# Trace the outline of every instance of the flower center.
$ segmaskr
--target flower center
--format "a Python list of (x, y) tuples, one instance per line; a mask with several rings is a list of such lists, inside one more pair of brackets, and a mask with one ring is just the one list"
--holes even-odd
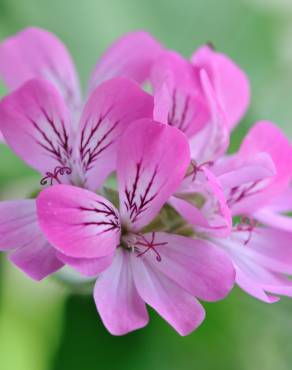
[(167, 242), (155, 242), (155, 232), (152, 232), (150, 237), (147, 236), (147, 237), (142, 234), (127, 234), (124, 236), (122, 238), (120, 246), (136, 254), (136, 257), (140, 257), (144, 256), (147, 252), (152, 251), (155, 255), (156, 260), (159, 262), (163, 261), (161, 256), (157, 250), (157, 247), (163, 246), (167, 244)]

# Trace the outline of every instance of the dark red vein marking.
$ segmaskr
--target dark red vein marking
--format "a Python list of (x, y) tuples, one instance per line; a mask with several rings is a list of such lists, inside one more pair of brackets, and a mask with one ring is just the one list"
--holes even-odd
[(163, 246), (167, 245), (168, 243), (169, 242), (165, 242), (155, 243), (155, 232), (152, 232), (152, 237), (150, 242), (146, 239), (144, 235), (139, 235), (139, 237), (143, 240), (141, 241), (136, 242), (136, 246), (137, 245), (144, 247), (145, 247), (145, 250), (136, 255), (138, 256), (136, 257), (140, 257), (142, 256), (150, 250), (152, 250), (156, 255), (156, 260), (160, 263), (162, 259), (161, 256), (156, 249), (156, 247)]
[(174, 126), (181, 130), (181, 131), (186, 132), (189, 126), (190, 122), (186, 120), (189, 109), (190, 100), (190, 96), (188, 94), (186, 97), (184, 101), (184, 105), (181, 114), (180, 112), (180, 117), (176, 117), (177, 113), (177, 93), (176, 89), (173, 90), (172, 99), (172, 107), (171, 111), (168, 116), (168, 124), (172, 126)]
[[(100, 226), (109, 226), (108, 228), (104, 229), (96, 235), (99, 235), (105, 232), (113, 230), (120, 230), (120, 222), (119, 218), (114, 209), (114, 208), (101, 201), (96, 201), (97, 206), (87, 207), (79, 207), (79, 210), (88, 212), (92, 212), (96, 214), (101, 214), (103, 215), (105, 219), (101, 221), (86, 221), (82, 223), (82, 225), (87, 226), (93, 225)], [(99, 206), (103, 207), (105, 208), (99, 208), (101, 207)]]
[(112, 109), (112, 107), (110, 107), (105, 114), (98, 119), (94, 126), (90, 129), (88, 134), (86, 135), (89, 119), (86, 122), (84, 126), (81, 131), (81, 136), (80, 140), (79, 149), (82, 165), (85, 171), (89, 171), (92, 167), (93, 164), (102, 153), (112, 145), (116, 141), (113, 139), (107, 140), (120, 123), (120, 120), (115, 121), (108, 129), (103, 135), (102, 137), (98, 139), (98, 131), (105, 119)]
[(139, 200), (135, 200), (139, 183), (141, 176), (141, 162), (136, 164), (136, 173), (131, 192), (126, 186), (125, 192), (126, 196), (126, 200), (124, 203), (127, 210), (130, 214), (130, 220), (133, 222), (137, 221), (138, 217), (144, 212), (148, 209), (147, 205), (153, 201), (158, 194), (156, 191), (153, 195), (149, 195), (153, 186), (156, 175), (157, 175), (158, 169), (157, 167), (155, 168), (148, 184), (143, 194), (140, 195)]
[(258, 180), (249, 185), (245, 187), (243, 186), (233, 187), (230, 191), (230, 192), (229, 196), (227, 200), (227, 204), (229, 207), (235, 204), (245, 198), (256, 194), (260, 192), (263, 189), (255, 190), (253, 189), (263, 180)]
[(41, 112), (42, 112), (47, 123), (52, 130), (56, 136), (52, 138), (49, 137), (47, 133), (43, 130), (41, 128), (35, 120), (28, 116), (26, 117), (31, 123), (36, 130), (40, 135), (42, 139), (37, 139), (33, 136), (31, 136), (35, 141), (39, 145), (48, 152), (49, 152), (51, 157), (58, 161), (62, 166), (66, 166), (68, 161), (72, 154), (72, 149), (69, 144), (69, 136), (66, 130), (65, 125), (63, 120), (61, 120), (61, 133), (58, 129), (54, 121), (50, 118), (48, 114), (44, 108), (40, 107)]

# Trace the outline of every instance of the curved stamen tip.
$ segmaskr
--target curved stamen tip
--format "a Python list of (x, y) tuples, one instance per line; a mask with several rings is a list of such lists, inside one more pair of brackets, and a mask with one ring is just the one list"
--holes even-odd
[(257, 221), (252, 218), (245, 216), (244, 215), (241, 219), (241, 220), (239, 223), (236, 227), (236, 231), (246, 231), (248, 232), (248, 236), (246, 240), (244, 241), (244, 245), (246, 245), (250, 242), (252, 235), (252, 233), (254, 229), (257, 225)]
[(142, 239), (135, 244), (140, 246), (145, 247), (145, 250), (136, 255), (138, 256), (136, 257), (140, 257), (147, 253), (150, 249), (151, 250), (156, 254), (156, 261), (160, 262), (162, 261), (162, 257), (161, 256), (157, 250), (156, 247), (163, 246), (169, 243), (165, 242), (155, 243), (155, 232), (152, 232), (152, 237), (151, 241), (147, 240), (142, 234), (138, 236)]
[(49, 181), (51, 186), (52, 185), (53, 185), (54, 180), (55, 181), (60, 184), (62, 182), (59, 180), (59, 176), (69, 175), (72, 174), (72, 170), (71, 168), (66, 166), (62, 167), (61, 166), (57, 166), (54, 170), (54, 172), (46, 172), (46, 176), (44, 177), (40, 180), (40, 184), (43, 186), (48, 184)]

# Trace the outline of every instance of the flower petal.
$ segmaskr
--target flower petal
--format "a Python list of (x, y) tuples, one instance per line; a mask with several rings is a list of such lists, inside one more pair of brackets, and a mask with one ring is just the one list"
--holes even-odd
[(251, 158), (243, 158), (239, 155), (235, 155), (231, 158), (226, 160), (223, 158), (219, 164), (216, 163), (212, 169), (217, 175), (218, 179), (222, 185), (224, 189), (231, 189), (242, 185), (248, 183), (253, 183), (265, 179), (272, 177), (276, 174), (276, 169), (273, 161), (269, 154), (265, 152), (254, 153), (254, 156)]
[(287, 278), (284, 274), (291, 274), (292, 268), (292, 250), (291, 248), (292, 234), (278, 230), (266, 228), (255, 228), (251, 230), (247, 228), (245, 232), (242, 228), (233, 232), (230, 238), (213, 240), (212, 242), (221, 247), (230, 255), (236, 269), (236, 280), (239, 285), (250, 294), (266, 302), (273, 302), (276, 298), (267, 296), (266, 292), (285, 295), (292, 296), (292, 281)]
[(276, 212), (268, 207), (264, 208), (266, 207), (260, 209), (253, 214), (253, 217), (262, 223), (266, 225), (271, 227), (276, 228), (290, 232), (292, 232), (292, 220), (291, 216), (288, 216), (280, 214)]
[(59, 166), (70, 166), (70, 162), (72, 150), (70, 120), (68, 112), (61, 97), (53, 86), (49, 83), (43, 80), (34, 79), (29, 81), (16, 91), (4, 98), (0, 104), (0, 128), (8, 145), (25, 161), (32, 167), (44, 174), (48, 171), (52, 171)]
[(9, 257), (10, 260), (30, 277), (36, 280), (40, 280), (56, 271), (62, 267), (63, 263), (57, 259), (55, 251), (49, 244), (43, 235), (39, 227), (37, 219), (35, 200), (18, 200), (16, 201), (10, 201), (0, 202), (0, 250), (4, 251), (11, 250)]
[[(224, 298), (230, 291), (234, 285), (235, 275), (233, 265), (227, 254), (206, 241), (199, 240), (172, 234), (162, 233), (159, 232), (146, 234), (137, 242), (136, 247), (141, 254), (137, 256), (148, 263), (161, 272), (171, 280), (179, 285), (191, 294), (201, 299), (208, 301), (215, 301)], [(153, 245), (149, 250), (149, 245)], [(159, 260), (156, 259), (159, 255)]]
[(292, 178), (292, 148), (289, 141), (277, 126), (271, 122), (267, 121), (259, 121), (251, 128), (242, 143), (239, 152), (240, 155), (244, 157), (249, 158), (260, 152), (265, 152), (270, 155), (275, 165), (277, 174), (269, 186), (269, 194), (274, 196), (279, 194), (286, 188), (287, 188)]
[(181, 335), (187, 335), (201, 324), (205, 316), (204, 310), (200, 303), (187, 292), (161, 272), (146, 260), (141, 258), (137, 258), (135, 254), (131, 254), (133, 273), (135, 284), (138, 292), (144, 301), (152, 307)]
[(98, 258), (76, 258), (67, 256), (61, 252), (57, 252), (57, 256), (59, 260), (63, 262), (64, 264), (68, 265), (77, 271), (82, 275), (90, 277), (95, 276), (99, 274), (110, 266), (113, 260), (113, 254)]
[(113, 263), (110, 268), (100, 275), (97, 280), (94, 291), (94, 297), (98, 311), (104, 324), (111, 334), (116, 335), (122, 335), (145, 326), (148, 322), (148, 316), (146, 308), (136, 289), (133, 279), (130, 261), (130, 253), (119, 248), (116, 253)]
[(49, 32), (39, 28), (32, 28), (27, 28), (15, 35), (7, 39), (0, 44), (0, 76), (5, 82), (8, 87), (13, 90), (20, 87), (26, 81), (33, 78), (44, 78), (53, 83), (63, 96), (67, 104), (73, 111), (79, 107), (80, 103), (80, 99), (79, 84), (74, 65), (66, 48), (60, 40), (56, 36)]
[(120, 201), (120, 210), (123, 223), (128, 226), (131, 230), (136, 231), (147, 225), (157, 214), (163, 205), (177, 188), (182, 180), (187, 169), (190, 160), (188, 143), (186, 137), (177, 129), (148, 119), (144, 119), (133, 123), (123, 135), (119, 144), (118, 152), (117, 171), (119, 187)]
[(130, 123), (140, 118), (152, 117), (153, 111), (153, 100), (151, 96), (145, 92), (135, 83), (123, 78), (116, 78), (99, 85), (89, 98), (82, 115), (80, 129), (77, 138), (78, 154), (80, 158), (82, 171), (85, 175), (85, 179), (86, 187), (95, 190), (110, 173), (116, 168), (117, 146), (118, 139)]
[[(223, 237), (230, 233), (232, 226), (232, 221), (231, 212), (228, 206), (221, 183), (206, 166), (201, 166), (195, 174), (191, 174), (185, 178), (180, 188), (175, 195), (170, 198), (169, 203), (197, 230), (199, 230)], [(194, 196), (194, 197), (199, 196), (203, 198), (203, 203), (200, 208), (188, 201), (188, 198)]]
[[(154, 114), (154, 119), (167, 123), (178, 128), (182, 131), (190, 138), (194, 135), (209, 121), (210, 115), (205, 99), (205, 97), (201, 90), (200, 84), (191, 64), (182, 58), (179, 54), (172, 52), (165, 52), (157, 60), (154, 65), (151, 72), (151, 80), (154, 87), (155, 107)], [(160, 113), (163, 107), (163, 115)]]
[(259, 152), (250, 157), (246, 158), (239, 153), (232, 156), (223, 158), (215, 163), (212, 169), (216, 175), (218, 180), (222, 185), (227, 203), (231, 210), (233, 215), (252, 214), (268, 202), (268, 200), (265, 196), (267, 190), (276, 174), (276, 170), (275, 165), (270, 155), (265, 152)]
[(225, 114), (220, 105), (217, 97), (208, 75), (205, 70), (201, 70), (199, 76), (203, 91), (206, 97), (206, 98), (210, 112), (209, 122), (190, 140), (191, 156), (196, 162), (200, 164), (209, 161), (213, 161), (225, 153), (229, 144), (229, 130)]
[(90, 83), (90, 89), (91, 91), (95, 89), (97, 85), (106, 80), (116, 77), (123, 76), (134, 80), (140, 84), (144, 82), (149, 77), (150, 69), (154, 60), (155, 60), (160, 53), (162, 49), (161, 45), (150, 35), (148, 33), (141, 31), (136, 31), (138, 32), (129, 33), (118, 40), (105, 52), (95, 67)]
[(56, 185), (42, 191), (37, 199), (37, 209), (40, 226), (47, 238), (56, 249), (67, 256), (77, 258), (96, 258), (103, 257), (112, 253), (119, 244), (120, 234), (120, 224), (118, 212), (112, 204), (104, 198), (86, 190), (67, 185)]
[(203, 46), (194, 53), (192, 57), (192, 62), (195, 67), (206, 70), (220, 104), (226, 115), (228, 126), (231, 129), (238, 123), (246, 111), (248, 107), (250, 99), (250, 88), (248, 79), (245, 73), (232, 60), (222, 53), (217, 52), (208, 46)]

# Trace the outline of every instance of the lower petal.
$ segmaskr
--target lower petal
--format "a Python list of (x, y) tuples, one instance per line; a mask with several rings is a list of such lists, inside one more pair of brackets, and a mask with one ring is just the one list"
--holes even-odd
[(23, 200), (0, 202), (0, 250), (4, 251), (13, 250), (8, 257), (12, 262), (29, 276), (36, 280), (40, 280), (60, 269), (64, 264), (57, 259), (54, 250), (47, 241), (40, 230), (37, 219), (35, 200)]
[(58, 258), (65, 264), (71, 267), (82, 275), (90, 277), (96, 276), (106, 269), (111, 265), (113, 258), (112, 254), (104, 257), (88, 259), (84, 258), (77, 258), (71, 257), (61, 253), (62, 252), (57, 252)]
[(17, 249), (9, 254), (9, 260), (34, 280), (41, 280), (62, 268), (64, 264), (57, 258), (55, 251), (48, 243), (41, 234), (35, 240), (34, 242), (26, 246)]
[(144, 241), (154, 239), (157, 246), (155, 250), (160, 256), (159, 263), (151, 251), (143, 254), (143, 260), (162, 273), (168, 278), (180, 286), (194, 296), (207, 301), (215, 301), (224, 298), (230, 291), (234, 284), (235, 278), (235, 274), (232, 262), (225, 252), (205, 241), (182, 236), (164, 233), (153, 233), (144, 235)]
[(205, 312), (201, 304), (188, 293), (175, 283), (146, 261), (139, 258), (139, 259), (132, 253), (132, 263), (134, 280), (139, 294), (145, 302), (155, 309), (180, 335), (187, 335), (194, 330), (201, 324), (205, 317)]
[(113, 262), (109, 269), (100, 275), (97, 280), (94, 291), (94, 299), (99, 313), (104, 324), (111, 334), (116, 335), (122, 335), (145, 326), (148, 322), (148, 314), (144, 303), (137, 291), (133, 279), (130, 261), (130, 253), (119, 248), (116, 252)]

